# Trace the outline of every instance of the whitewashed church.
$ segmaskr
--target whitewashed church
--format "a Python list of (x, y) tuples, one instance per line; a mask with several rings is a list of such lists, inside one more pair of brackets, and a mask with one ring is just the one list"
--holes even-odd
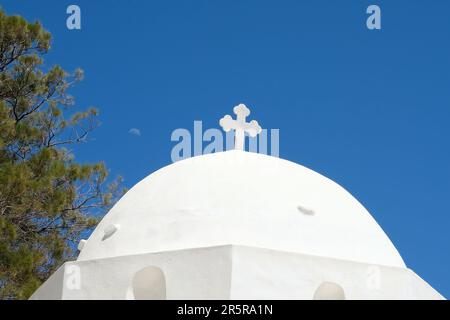
[(190, 158), (162, 168), (135, 185), (111, 210), (100, 223), (87, 241), (80, 241), (78, 260), (64, 264), (35, 292), (31, 299), (231, 299), (444, 299), (440, 294), (406, 266), (392, 242), (365, 208), (343, 188), (329, 179), (301, 165), (274, 157), (244, 151), (245, 132), (254, 137), (262, 130), (256, 121), (246, 122), (250, 112), (243, 104), (234, 109), (237, 121), (226, 115), (220, 122), (225, 131), (236, 130), (235, 150)]

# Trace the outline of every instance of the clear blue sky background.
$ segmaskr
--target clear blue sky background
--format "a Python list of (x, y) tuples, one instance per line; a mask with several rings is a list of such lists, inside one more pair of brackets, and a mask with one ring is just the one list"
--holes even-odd
[[(170, 152), (175, 143), (170, 141), (171, 132), (177, 128), (192, 128), (194, 120), (204, 120), (204, 127), (218, 127), (217, 121), (239, 102), (245, 102), (253, 111), (252, 116), (266, 128), (280, 128), (280, 156), (311, 168), (338, 182), (362, 202), (388, 234), (408, 265), (444, 295), (450, 298), (450, 214), (450, 146), (450, 2), (446, 0), (423, 1), (413, 0), (380, 1), (332, 0), (326, 1), (198, 0), (182, 1), (2, 0), (0, 5), (10, 14), (20, 14), (31, 20), (39, 19), (54, 36), (53, 48), (46, 58), (46, 65), (61, 64), (67, 71), (81, 66), (86, 72), (85, 80), (70, 92), (76, 97), (77, 108), (100, 107), (102, 125), (91, 136), (91, 141), (75, 151), (78, 160), (85, 162), (105, 161), (113, 175), (122, 175), (128, 188), (153, 171), (170, 163)], [(66, 27), (66, 7), (72, 3), (80, 5), (82, 12), (82, 31), (69, 31)], [(382, 10), (382, 31), (369, 31), (365, 25), (368, 4), (379, 4)], [(130, 128), (140, 128), (141, 137), (127, 133)]]

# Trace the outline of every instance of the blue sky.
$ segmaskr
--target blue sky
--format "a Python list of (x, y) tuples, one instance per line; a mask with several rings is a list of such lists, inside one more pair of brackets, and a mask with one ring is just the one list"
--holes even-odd
[[(80, 110), (89, 106), (100, 107), (102, 124), (91, 136), (92, 141), (75, 150), (77, 159), (84, 162), (105, 161), (113, 175), (122, 175), (128, 188), (155, 170), (171, 162), (170, 153), (175, 143), (170, 141), (171, 132), (177, 128), (192, 129), (194, 120), (202, 120), (205, 128), (218, 127), (218, 120), (240, 102), (246, 103), (253, 111), (252, 116), (265, 128), (280, 128), (280, 157), (300, 163), (334, 180), (346, 188), (368, 209), (390, 237), (404, 258), (406, 264), (445, 296), (450, 298), (450, 213), (450, 153), (449, 148), (450, 126), (450, 2), (442, 0), (428, 1), (398, 0), (394, 1), (318, 0), (301, 1), (229, 0), (152, 1), (62, 0), (1, 0), (1, 6), (10, 14), (20, 14), (31, 20), (39, 19), (54, 36), (53, 48), (46, 58), (46, 65), (61, 64), (67, 71), (80, 67), (85, 70), (85, 80), (71, 91)], [(366, 7), (377, 3), (382, 9), (382, 30), (369, 31), (366, 27)], [(71, 31), (66, 28), (66, 7), (71, 4), (80, 5), (82, 12), (82, 29)], [(141, 136), (128, 133), (131, 128), (139, 128)]]

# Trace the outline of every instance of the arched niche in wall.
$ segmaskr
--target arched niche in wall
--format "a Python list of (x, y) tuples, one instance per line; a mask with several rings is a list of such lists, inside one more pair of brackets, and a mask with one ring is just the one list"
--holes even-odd
[(313, 297), (313, 300), (344, 300), (346, 299), (344, 289), (339, 285), (335, 283), (331, 282), (323, 282), (316, 290)]
[(131, 291), (132, 295), (135, 300), (166, 300), (166, 283), (164, 274), (162, 270), (157, 267), (151, 266), (142, 269), (135, 273), (132, 280)]

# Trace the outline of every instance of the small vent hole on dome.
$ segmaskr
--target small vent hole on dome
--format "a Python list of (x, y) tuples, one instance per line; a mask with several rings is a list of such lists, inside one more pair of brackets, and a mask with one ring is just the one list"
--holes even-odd
[(310, 208), (303, 206), (299, 206), (301, 205), (297, 206), (298, 211), (303, 214), (309, 216), (313, 216), (315, 215), (315, 211), (311, 208)]
[(113, 225), (110, 225), (104, 229), (104, 235), (102, 239), (102, 241), (106, 240), (111, 237), (120, 229), (120, 225), (116, 224), (111, 224)]

